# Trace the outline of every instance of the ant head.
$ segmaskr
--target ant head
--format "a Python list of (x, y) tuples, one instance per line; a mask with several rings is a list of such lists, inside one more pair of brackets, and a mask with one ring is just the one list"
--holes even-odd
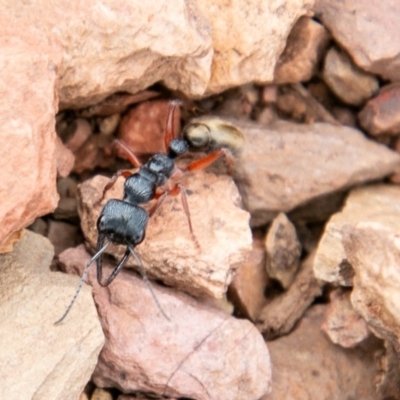
[(188, 146), (189, 148), (187, 141), (183, 139), (174, 139), (170, 142), (168, 150), (168, 157), (172, 159), (173, 159), (183, 154), (187, 151), (188, 151)]
[(148, 220), (148, 212), (138, 206), (116, 199), (111, 199), (105, 205), (99, 217), (97, 224), (99, 234), (116, 244), (132, 244), (136, 246), (142, 242), (144, 238)]

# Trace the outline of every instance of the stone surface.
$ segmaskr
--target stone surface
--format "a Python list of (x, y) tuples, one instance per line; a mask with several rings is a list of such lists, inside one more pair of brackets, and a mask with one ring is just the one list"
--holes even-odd
[[(162, 205), (150, 220), (147, 228), (145, 240), (137, 248), (137, 252), (141, 258), (149, 275), (169, 285), (194, 295), (205, 295), (221, 298), (226, 291), (236, 269), (245, 259), (251, 250), (251, 232), (249, 226), (249, 214), (240, 208), (241, 201), (238, 191), (231, 178), (227, 176), (219, 176), (201, 171), (184, 176), (182, 182), (187, 190), (189, 207), (194, 234), (199, 244), (197, 248), (189, 229), (188, 222), (182, 206), (180, 196), (168, 196)], [(80, 210), (82, 231), (93, 248), (97, 240), (96, 222), (107, 198), (122, 198), (124, 180), (120, 177), (113, 188), (107, 192), (106, 198), (99, 204), (107, 178), (101, 176), (97, 176), (91, 180), (84, 182), (80, 187)], [(113, 249), (117, 258), (121, 259), (126, 248)], [(135, 262), (129, 261), (126, 266), (135, 266)]]
[(345, 253), (342, 241), (343, 239), (343, 230), (346, 225), (354, 225), (359, 222), (375, 220), (375, 216), (390, 214), (394, 217), (400, 216), (400, 212), (397, 205), (400, 194), (400, 187), (388, 185), (372, 185), (364, 187), (353, 189), (348, 196), (344, 207), (342, 211), (333, 215), (326, 225), (324, 234), (320, 241), (317, 251), (314, 263), (314, 272), (317, 278), (330, 282), (344, 286), (349, 286), (353, 285), (354, 270)]
[(71, 150), (64, 145), (59, 137), (57, 135), (56, 140), (56, 150), (55, 157), (56, 155), (57, 173), (58, 177), (64, 178), (68, 176), (73, 168), (75, 160), (74, 155)]
[[(165, 152), (165, 146), (164, 137), (170, 104), (168, 100), (153, 100), (142, 103), (131, 109), (122, 117), (118, 133), (118, 138), (130, 149), (134, 150), (135, 155), (152, 155), (156, 153)], [(180, 115), (179, 108), (176, 109), (174, 123), (174, 132), (180, 133)], [(126, 158), (125, 153), (118, 148), (118, 154)]]
[(382, 88), (378, 95), (368, 101), (368, 102), (359, 114), (359, 120), (361, 125), (369, 134), (374, 135), (386, 134), (393, 135), (398, 135), (400, 132), (400, 84), (392, 84)]
[[(21, 4), (17, 7), (10, 1), (3, 2), (0, 12), (8, 16), (7, 23), (14, 22), (20, 26), (34, 27), (39, 15), (41, 22), (40, 31), (42, 36), (58, 42), (63, 50), (63, 58), (58, 67), (60, 108), (76, 108), (93, 104), (116, 92), (136, 93), (160, 81), (170, 89), (192, 97), (221, 91), (228, 88), (257, 80), (261, 82), (272, 81), (275, 63), (283, 49), (292, 26), (299, 17), (307, 12), (313, 4), (313, 0), (279, 0), (274, 3), (258, 1), (250, 3), (244, 0), (231, 4), (220, 1), (184, 1), (148, 3), (137, 1), (127, 3), (121, 0), (105, 1), (91, 0), (68, 7), (40, 0), (32, 4)], [(84, 15), (86, 24), (81, 24)]]
[(260, 226), (271, 220), (280, 212), (286, 212), (316, 197), (371, 180), (378, 179), (394, 172), (400, 166), (400, 156), (384, 146), (367, 139), (361, 132), (351, 128), (319, 123), (307, 126), (284, 122), (280, 122), (268, 127), (237, 121), (237, 125), (245, 134), (245, 146), (239, 158), (235, 163), (234, 176), (246, 208), (252, 214), (251, 225)]
[(297, 237), (296, 230), (294, 226), (284, 213), (280, 213), (272, 222), (266, 237), (265, 244), (267, 254), (266, 261), (266, 269), (269, 276), (279, 281), (285, 289), (289, 288), (294, 278), (300, 263), (301, 250), (301, 246)]
[(279, 92), (279, 96), (276, 103), (278, 109), (291, 119), (297, 122), (301, 122), (309, 124), (317, 122), (326, 122), (335, 125), (339, 125), (337, 120), (333, 116), (302, 84), (294, 84), (292, 85), (281, 86)]
[(302, 264), (292, 284), (287, 291), (279, 295), (265, 305), (257, 320), (257, 326), (267, 339), (273, 339), (282, 335), (289, 333), (300, 319), (315, 299), (322, 294), (323, 283), (315, 278), (312, 269), (314, 254), (310, 254)]
[(317, 67), (328, 44), (330, 37), (326, 29), (319, 23), (309, 17), (301, 17), (293, 27), (288, 37), (286, 46), (284, 51), (281, 55), (276, 65), (274, 75), (274, 80), (275, 84), (294, 83), (308, 81), (317, 71)]
[(371, 97), (379, 90), (379, 84), (378, 80), (374, 75), (365, 72), (353, 64), (348, 55), (334, 47), (332, 47), (327, 54), (324, 61), (324, 66), (322, 75), (324, 80), (330, 88), (344, 103), (356, 106), (360, 106)]
[(77, 278), (50, 271), (49, 267), (53, 257), (53, 247), (47, 239), (32, 232), (26, 231), (11, 253), (0, 256), (0, 316), (1, 320), (0, 339), (1, 350), (0, 355), (0, 398), (5, 399), (26, 399), (45, 400), (78, 398), (89, 379), (96, 364), (98, 355), (104, 343), (104, 337), (89, 290), (84, 290), (74, 311), (80, 310), (84, 318), (74, 319), (72, 312), (68, 321), (57, 327), (53, 324), (64, 311), (64, 307), (75, 289)]
[(58, 255), (67, 248), (76, 246), (81, 238), (81, 235), (79, 235), (79, 226), (64, 222), (60, 221), (55, 221), (51, 220), (48, 225), (48, 230), (47, 237), (54, 246), (54, 251), (56, 256)]
[[(124, 269), (108, 287), (100, 287), (97, 282), (94, 265), (89, 271), (89, 281), (93, 288), (94, 296), (106, 338), (106, 344), (100, 355), (92, 380), (100, 387), (115, 387), (127, 394), (137, 391), (147, 392), (167, 397), (202, 399), (230, 399), (257, 400), (268, 391), (271, 377), (268, 350), (261, 336), (250, 322), (236, 319), (189, 296), (152, 283), (152, 288), (159, 303), (169, 320), (162, 315), (145, 283), (131, 272)], [(78, 270), (80, 274), (90, 257), (81, 246), (64, 252), (60, 257), (67, 270)]]
[(372, 2), (368, 0), (345, 0), (338, 2), (327, 0), (316, 0), (314, 8), (317, 17), (330, 32), (335, 40), (347, 51), (358, 66), (367, 71), (377, 74), (390, 81), (400, 81), (400, 37), (398, 33), (398, 16), (400, 12), (400, 3), (396, 0), (391, 0), (383, 2)]
[(370, 333), (365, 321), (362, 318), (354, 309), (351, 303), (350, 298), (351, 291), (343, 288), (339, 288), (332, 291), (330, 295), (330, 302), (326, 310), (324, 323), (321, 327), (322, 329), (328, 336), (332, 342), (346, 348), (351, 348), (356, 346), (368, 337)]
[(0, 80), (0, 119), (1, 133), (0, 182), (0, 196), (2, 200), (0, 211), (0, 245), (6, 242), (13, 233), (31, 224), (35, 218), (53, 211), (57, 204), (58, 198), (55, 185), (56, 179), (56, 136), (54, 128), (55, 122), (54, 116), (57, 110), (57, 99), (55, 88), (57, 78), (56, 67), (60, 60), (61, 54), (59, 47), (49, 41), (32, 26), (21, 27), (18, 23), (9, 21), (10, 17), (9, 11), (1, 10), (0, 15), (7, 15), (7, 23), (0, 28), (1, 45), (0, 60), (2, 74)]
[(234, 304), (236, 314), (243, 316), (253, 321), (255, 321), (266, 302), (264, 292), (268, 282), (268, 278), (265, 267), (265, 255), (264, 236), (257, 232), (253, 234), (253, 240), (252, 251), (244, 262), (240, 264), (228, 289), (228, 297)]
[(352, 399), (375, 400), (379, 398), (375, 388), (375, 377), (378, 369), (375, 363), (376, 356), (382, 351), (380, 343), (375, 341), (370, 342), (364, 346), (353, 349), (343, 349), (332, 344), (319, 329), (323, 319), (325, 306), (317, 305), (310, 308), (310, 309), (291, 334), (268, 343), (273, 369), (273, 376), (271, 394), (265, 396), (260, 400), (280, 400), (285, 399), (308, 400), (312, 399), (325, 400), (348, 400)]
[(346, 256), (355, 271), (351, 301), (355, 310), (364, 318), (370, 328), (377, 336), (389, 341), (399, 353), (400, 349), (400, 296), (398, 288), (400, 284), (400, 245), (399, 241), (400, 211), (397, 202), (399, 197), (400, 187), (386, 188), (386, 193), (382, 195), (381, 208), (376, 207), (375, 213), (355, 224), (348, 225), (344, 231), (343, 242)]

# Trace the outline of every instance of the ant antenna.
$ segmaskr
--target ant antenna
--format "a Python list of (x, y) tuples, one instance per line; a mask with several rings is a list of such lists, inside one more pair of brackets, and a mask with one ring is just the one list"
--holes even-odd
[(71, 301), (66, 310), (60, 319), (57, 320), (53, 325), (57, 325), (61, 323), (66, 317), (70, 311), (78, 296), (80, 292), (84, 282), (85, 282), (89, 267), (94, 261), (98, 259), (107, 248), (110, 244), (112, 242), (108, 242), (89, 260), (84, 269), (76, 290), (74, 295)]
[(159, 310), (168, 321), (172, 321), (170, 319), (164, 311), (159, 302), (154, 292), (151, 284), (147, 276), (143, 265), (141, 260), (137, 254), (136, 254), (132, 245), (128, 245), (128, 248), (131, 253), (135, 259), (140, 268), (140, 272), (143, 280), (146, 284), (157, 306)]

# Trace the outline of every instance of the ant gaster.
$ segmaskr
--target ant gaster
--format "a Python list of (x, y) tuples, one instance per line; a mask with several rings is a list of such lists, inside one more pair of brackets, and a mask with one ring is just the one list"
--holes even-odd
[[(143, 241), (149, 218), (157, 211), (168, 194), (175, 195), (180, 193), (184, 211), (187, 217), (189, 228), (196, 246), (199, 247), (193, 232), (185, 189), (180, 182), (171, 185), (171, 178), (180, 176), (184, 172), (202, 169), (210, 165), (221, 156), (226, 156), (230, 168), (232, 157), (226, 148), (217, 149), (205, 157), (191, 163), (183, 169), (176, 166), (175, 159), (189, 150), (190, 140), (174, 138), (173, 123), (176, 109), (179, 105), (180, 101), (171, 101), (164, 136), (166, 154), (156, 153), (143, 166), (134, 153), (122, 142), (116, 139), (116, 144), (124, 150), (130, 162), (140, 170), (134, 173), (129, 170), (122, 170), (117, 172), (105, 187), (100, 202), (102, 201), (106, 193), (121, 175), (126, 178), (124, 186), (124, 195), (122, 200), (112, 199), (107, 201), (97, 221), (98, 237), (95, 255), (87, 263), (74, 296), (62, 317), (55, 324), (61, 323), (68, 314), (77, 297), (86, 278), (89, 266), (96, 260), (97, 266), (97, 279), (99, 284), (104, 287), (111, 283), (132, 255), (140, 267), (141, 275), (148, 286), (160, 310), (167, 319), (169, 319), (160, 306), (148, 280), (142, 263), (134, 248)], [(111, 243), (127, 246), (124, 255), (110, 275), (103, 282), (102, 269), (102, 255)], [(154, 199), (158, 200), (149, 212), (139, 206)]]

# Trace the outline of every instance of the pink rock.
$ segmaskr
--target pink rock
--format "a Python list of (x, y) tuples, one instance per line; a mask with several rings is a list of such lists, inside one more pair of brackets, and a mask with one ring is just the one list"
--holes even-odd
[(361, 399), (366, 400), (374, 400), (382, 398), (378, 395), (375, 385), (375, 379), (379, 369), (375, 362), (382, 352), (382, 345), (375, 340), (362, 347), (351, 350), (341, 348), (331, 343), (319, 329), (323, 319), (325, 306), (321, 305), (312, 306), (291, 334), (268, 343), (273, 369), (273, 376), (271, 393), (260, 400), (281, 400), (285, 399), (306, 400), (310, 399), (327, 400)]
[(56, 142), (56, 152), (57, 172), (59, 177), (67, 177), (70, 173), (73, 168), (75, 160), (75, 157), (71, 150), (64, 145), (59, 137), (57, 135)]
[(56, 190), (56, 151), (55, 116), (58, 101), (55, 91), (57, 76), (56, 66), (60, 62), (61, 54), (60, 48), (50, 42), (32, 27), (26, 26), (22, 29), (19, 23), (14, 26), (10, 21), (0, 28), (0, 47), (2, 71), (0, 81), (0, 100), (1, 104), (0, 123), (2, 128), (1, 141), (0, 174), (0, 196), (2, 200), (0, 210), (0, 244), (5, 243), (13, 233), (30, 224), (38, 217), (53, 211), (57, 204), (58, 198)]
[[(208, 296), (220, 298), (224, 295), (238, 265), (244, 261), (251, 249), (251, 232), (249, 226), (249, 214), (240, 208), (240, 196), (231, 178), (223, 175), (218, 176), (201, 171), (190, 174), (186, 174), (182, 181), (188, 192), (188, 201), (193, 229), (199, 246), (197, 247), (190, 233), (187, 219), (182, 207), (180, 196), (168, 196), (160, 208), (150, 220), (147, 228), (145, 240), (136, 248), (150, 276), (161, 280), (166, 284), (196, 296)], [(122, 199), (124, 179), (119, 178), (113, 188), (107, 192), (106, 198), (99, 204), (107, 178), (101, 176), (97, 176), (81, 184), (79, 199), (80, 206), (81, 226), (87, 240), (94, 249), (97, 238), (96, 222), (107, 199), (112, 198)], [(120, 260), (126, 249), (122, 247), (113, 248), (109, 251)], [(127, 266), (137, 268), (135, 261), (128, 261)]]
[(246, 317), (253, 321), (255, 321), (267, 300), (264, 295), (265, 288), (268, 282), (268, 278), (265, 267), (265, 252), (264, 239), (262, 235), (256, 233), (253, 237), (253, 243), (252, 250), (245, 262), (241, 263), (236, 272), (228, 292), (228, 298), (233, 302), (237, 313)]
[(316, 16), (331, 33), (335, 41), (339, 43), (341, 47), (345, 48), (357, 65), (364, 70), (377, 74), (388, 80), (395, 81), (400, 81), (400, 66), (399, 62), (400, 48), (400, 38), (398, 34), (398, 16), (400, 12), (400, 3), (396, 0), (381, 2), (375, 2), (367, 0), (343, 0), (339, 2), (328, 0), (316, 0), (314, 8)]
[(274, 80), (275, 84), (294, 83), (308, 81), (317, 71), (318, 65), (329, 42), (330, 36), (326, 29), (319, 23), (308, 17), (303, 16), (297, 21), (289, 35), (286, 46), (275, 67)]
[[(204, 399), (214, 399), (257, 400), (268, 391), (271, 378), (268, 350), (261, 336), (252, 324), (244, 320), (238, 320), (187, 295), (153, 284), (152, 288), (161, 307), (170, 319), (169, 321), (162, 315), (150, 293), (149, 289), (143, 281), (128, 271), (122, 271), (109, 287), (104, 288), (98, 285), (95, 274), (95, 267), (89, 270), (89, 281), (93, 288), (95, 300), (106, 337), (106, 344), (101, 353), (93, 379), (98, 387), (116, 387), (126, 393), (137, 391), (147, 391), (165, 396)], [(83, 246), (63, 252), (60, 258), (68, 270), (78, 269), (80, 274), (89, 257)]]
[(351, 303), (350, 298), (351, 291), (340, 288), (333, 291), (330, 296), (330, 302), (326, 311), (325, 320), (322, 326), (322, 330), (328, 335), (332, 342), (346, 348), (352, 348), (359, 344), (368, 337), (370, 333), (366, 323), (358, 313), (354, 309)]

